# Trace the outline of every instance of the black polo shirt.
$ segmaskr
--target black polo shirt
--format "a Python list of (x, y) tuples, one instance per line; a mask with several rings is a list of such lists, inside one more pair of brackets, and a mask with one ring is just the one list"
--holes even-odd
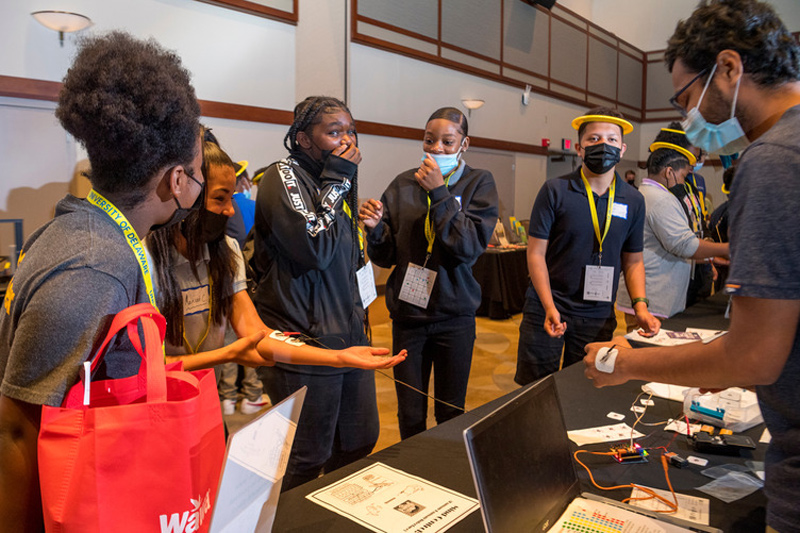
[[(589, 318), (607, 318), (613, 311), (613, 305), (618, 287), (622, 253), (634, 253), (643, 251), (643, 230), (645, 215), (645, 205), (643, 197), (635, 188), (628, 184), (615, 173), (616, 186), (614, 203), (618, 204), (611, 219), (611, 225), (603, 244), (602, 266), (611, 266), (615, 268), (612, 302), (587, 301), (583, 299), (585, 265), (599, 265), (599, 244), (595, 235), (590, 209), (579, 167), (572, 173), (546, 182), (537, 195), (530, 218), (529, 234), (535, 238), (548, 240), (546, 259), (553, 298), (558, 310), (571, 315)], [(599, 197), (594, 193), (601, 236), (604, 231), (609, 192)], [(528, 304), (541, 305), (534, 289), (530, 286), (527, 293)]]

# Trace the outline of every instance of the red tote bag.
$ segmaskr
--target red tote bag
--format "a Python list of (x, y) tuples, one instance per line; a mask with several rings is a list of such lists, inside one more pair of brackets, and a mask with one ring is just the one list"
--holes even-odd
[[(85, 380), (81, 379), (68, 393), (61, 407), (43, 406), (38, 446), (39, 473), (46, 530), (50, 532), (124, 532), (201, 533), (208, 530), (225, 451), (224, 430), (213, 369), (190, 372), (181, 371), (181, 364), (164, 367), (162, 347), (166, 321), (151, 304), (134, 305), (116, 315), (106, 339), (92, 361), (92, 370), (102, 361), (106, 346), (120, 330), (126, 329), (131, 342), (142, 357), (139, 374), (130, 378), (91, 382), (86, 406)], [(139, 338), (139, 326), (143, 332), (144, 345)]]

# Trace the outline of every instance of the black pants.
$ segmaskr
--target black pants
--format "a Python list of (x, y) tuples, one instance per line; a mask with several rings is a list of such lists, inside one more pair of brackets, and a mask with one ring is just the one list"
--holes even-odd
[[(393, 349), (395, 354), (402, 349), (408, 350), (408, 358), (393, 369), (395, 378), (428, 393), (432, 368), (434, 376), (434, 396), (458, 408), (435, 402), (434, 411), (436, 422), (441, 423), (457, 416), (463, 412), (475, 337), (475, 317), (459, 317), (448, 320), (421, 325), (393, 322)], [(405, 439), (426, 430), (429, 398), (399, 383), (395, 383), (398, 400), (398, 416), (401, 438)]]
[(341, 373), (320, 375), (294, 372), (276, 366), (260, 369), (265, 388), (273, 403), (278, 403), (303, 386), (308, 388), (296, 431), (295, 438), (281, 490), (285, 491), (314, 479), (323, 471), (327, 473), (367, 456), (373, 449), (379, 435), (379, 419), (376, 401), (374, 371), (348, 368)]
[(604, 318), (587, 318), (571, 316), (562, 312), (560, 319), (568, 324), (564, 337), (558, 338), (550, 337), (544, 328), (546, 314), (540, 302), (527, 299), (520, 328), (517, 364), (515, 382), (524, 386), (559, 370), (562, 348), (564, 353), (563, 368), (582, 360), (585, 354), (584, 348), (587, 343), (611, 340), (616, 326), (616, 319), (612, 308), (610, 317)]

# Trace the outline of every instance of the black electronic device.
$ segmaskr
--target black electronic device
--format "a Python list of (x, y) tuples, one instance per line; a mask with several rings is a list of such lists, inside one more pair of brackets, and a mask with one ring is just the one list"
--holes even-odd
[(691, 440), (694, 447), (698, 452), (707, 453), (729, 455), (738, 455), (743, 450), (751, 450), (756, 448), (756, 445), (750, 437), (742, 435), (714, 435), (704, 432), (698, 432), (692, 436)]
[(549, 10), (551, 10), (557, 0), (521, 0), (530, 5), (534, 6), (539, 5)]

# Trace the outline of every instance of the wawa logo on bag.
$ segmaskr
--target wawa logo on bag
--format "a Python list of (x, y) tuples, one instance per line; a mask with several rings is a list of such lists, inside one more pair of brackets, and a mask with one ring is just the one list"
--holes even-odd
[(170, 515), (164, 514), (159, 516), (161, 529), (161, 533), (193, 533), (199, 530), (203, 523), (206, 513), (211, 509), (210, 498), (210, 491), (207, 491), (205, 497), (200, 496), (196, 499), (189, 499), (193, 509), (178, 513), (174, 513)]

